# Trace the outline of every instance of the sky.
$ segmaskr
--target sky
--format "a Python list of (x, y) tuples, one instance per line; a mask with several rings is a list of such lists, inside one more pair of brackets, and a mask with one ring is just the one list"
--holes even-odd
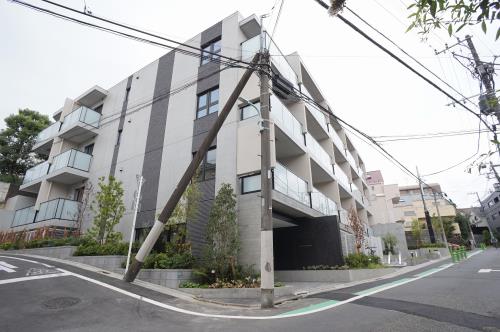
[[(273, 37), (284, 54), (299, 53), (337, 116), (373, 137), (457, 131), (479, 129), (479, 120), (459, 107), (447, 106), (450, 100), (352, 30), (338, 19), (331, 17), (313, 0), (285, 0)], [(30, 108), (50, 116), (62, 106), (66, 97), (74, 98), (95, 84), (107, 89), (132, 73), (165, 54), (167, 50), (102, 32), (46, 15), (4, 0), (0, 2), (0, 69), (4, 79), (0, 81), (1, 108), (0, 115), (2, 119), (22, 108)], [(479, 93), (479, 84), (449, 51), (436, 56), (434, 51), (456, 43), (456, 37), (462, 38), (467, 34), (471, 35), (480, 56), (485, 60), (491, 60), (494, 55), (500, 55), (500, 42), (495, 42), (493, 28), (486, 35), (477, 27), (467, 27), (451, 39), (445, 31), (437, 31), (424, 40), (414, 31), (406, 32), (409, 0), (348, 0), (346, 5), (464, 95), (471, 96)], [(87, 7), (96, 15), (106, 17), (183, 42), (237, 10), (244, 16), (269, 13), (277, 0), (194, 2), (172, 0), (166, 1), (86, 0)], [(474, 191), (484, 198), (492, 188), (493, 181), (473, 170), (471, 174), (464, 171), (469, 162), (432, 176), (424, 176), (452, 166), (477, 153), (486, 153), (492, 149), (488, 133), (483, 133), (478, 141), (478, 134), (421, 140), (411, 140), (383, 143), (384, 148), (413, 172), (417, 166), (427, 183), (440, 183), (443, 191), (461, 208), (477, 204)], [(402, 185), (416, 184), (416, 180), (402, 171), (368, 144), (350, 135), (368, 170), (381, 170), (386, 184), (396, 183)], [(343, 15), (421, 72), (425, 71), (346, 10)], [(270, 32), (274, 29), (278, 11), (276, 7), (265, 23)], [(84, 0), (58, 1), (83, 11)], [(459, 55), (468, 56), (468, 49), (459, 46), (452, 49)], [(45, 6), (38, 0), (25, 0), (30, 3)]]

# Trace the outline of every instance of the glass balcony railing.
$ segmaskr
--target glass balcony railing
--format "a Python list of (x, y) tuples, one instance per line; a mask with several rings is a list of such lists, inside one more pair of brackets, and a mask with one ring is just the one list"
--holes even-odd
[(81, 106), (66, 116), (61, 127), (61, 131), (65, 130), (69, 128), (79, 122), (80, 122), (98, 129), (101, 116), (101, 114), (93, 110), (83, 106)]
[(331, 159), (329, 155), (317, 141), (308, 133), (306, 135), (306, 145), (313, 156), (319, 163), (327, 169), (330, 174), (333, 174), (333, 170), (331, 162)]
[(58, 121), (43, 130), (37, 135), (36, 140), (36, 144), (46, 141), (55, 137), (58, 133), (62, 124)]
[(23, 185), (29, 183), (46, 175), (48, 172), (50, 164), (49, 164), (47, 160), (27, 170), (23, 180)]
[(362, 193), (357, 186), (353, 183), (351, 184), (352, 188), (352, 191), (353, 195), (358, 201), (363, 202), (363, 197)]
[(334, 128), (330, 128), (330, 130), (329, 132), (332, 139), (334, 143), (341, 152), (344, 153), (345, 151), (345, 146), (341, 139), (337, 133)]
[(346, 174), (341, 168), (340, 166), (336, 166), (335, 169), (335, 175), (339, 182), (345, 187), (349, 189), (350, 188), (349, 184), (350, 182), (349, 178)]
[(49, 201), (40, 204), (40, 208), (36, 217), (36, 222), (53, 219), (57, 219), (75, 221), (77, 220), (79, 202), (60, 198)]
[(289, 170), (282, 165), (277, 162), (274, 172), (274, 189), (304, 204), (310, 207), (310, 197), (307, 186), (307, 182), (300, 178), (294, 174)]
[(354, 169), (356, 170), (357, 169), (357, 165), (356, 161), (354, 157), (349, 150), (346, 150), (346, 158), (353, 168)]
[(11, 226), (12, 227), (14, 227), (29, 224), (34, 222), (35, 215), (35, 211), (34, 206), (30, 206), (22, 209), (16, 210), (14, 216)]
[(317, 190), (317, 189), (313, 188), (313, 192), (311, 194), (311, 204), (312, 208), (326, 215), (337, 215), (337, 206), (335, 202)]
[(349, 213), (345, 210), (341, 208), (339, 211), (340, 222), (346, 225), (350, 224), (349, 223)]
[[(268, 34), (266, 32), (265, 37), (265, 43), (271, 57), (271, 61), (273, 65), (277, 68), (280, 74), (287, 80), (292, 83), (295, 88), (298, 89), (298, 85), (297, 83), (298, 79), (296, 74), (288, 62), (286, 58)], [(251, 60), (254, 56), (254, 55), (260, 51), (260, 35), (257, 35), (241, 44), (242, 60), (247, 61)]]
[(359, 168), (358, 166), (358, 173), (361, 178), (366, 181), (366, 177), (365, 173), (360, 166)]
[[(328, 129), (327, 120), (325, 116), (321, 111), (316, 108), (312, 106), (308, 107), (307, 108), (323, 129), (328, 133)], [(302, 83), (301, 87), (301, 92), (312, 98), (312, 97)]]
[(281, 101), (275, 96), (271, 94), (271, 110), (270, 114), (275, 123), (281, 128), (293, 139), (302, 144), (304, 144), (304, 138), (302, 132), (302, 126), (300, 122), (295, 118)]
[(55, 171), (65, 167), (69, 167), (84, 171), (89, 171), (92, 156), (83, 152), (72, 149), (65, 152), (54, 157), (51, 165), (49, 170), (49, 174)]

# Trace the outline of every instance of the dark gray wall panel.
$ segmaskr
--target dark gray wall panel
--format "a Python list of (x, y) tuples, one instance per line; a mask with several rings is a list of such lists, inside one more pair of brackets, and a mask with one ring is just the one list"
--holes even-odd
[(212, 26), (201, 33), (201, 44), (202, 46), (211, 41), (218, 38), (222, 35), (222, 21), (220, 21)]
[[(132, 75), (128, 77), (127, 81), (125, 97), (122, 106), (119, 122), (118, 130), (123, 130), (126, 113), (128, 105), (129, 95), (132, 83), (133, 75)], [(117, 145), (115, 141), (115, 144), (113, 153), (111, 166), (109, 175), (111, 176), (115, 176), (116, 167), (118, 155), (120, 147), (120, 145)]]
[[(154, 222), (156, 210), (163, 151), (164, 140), (169, 102), (169, 98), (167, 95), (165, 98), (161, 98), (152, 104), (151, 113), (149, 123), (142, 173), (145, 179), (145, 183), (142, 190), (141, 209), (137, 217), (137, 228), (151, 227)], [(171, 85), (175, 55), (173, 50), (159, 59), (157, 74), (154, 93), (154, 100), (164, 94), (171, 89)]]

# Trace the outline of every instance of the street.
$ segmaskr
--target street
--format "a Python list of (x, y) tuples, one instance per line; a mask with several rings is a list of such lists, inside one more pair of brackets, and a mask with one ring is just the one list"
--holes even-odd
[[(194, 303), (190, 303), (108, 277), (67, 265), (28, 257), (0, 255), (0, 266), (9, 268), (0, 270), (0, 296), (2, 303), (0, 310), (0, 331), (238, 331), (272, 330), (277, 331), (467, 331), (475, 330), (492, 331), (500, 330), (500, 271), (500, 252), (490, 249), (452, 266), (449, 261), (442, 261), (418, 270), (397, 277), (315, 295), (292, 304), (285, 304), (275, 309), (263, 311), (257, 310), (223, 308)], [(225, 318), (220, 315), (241, 316), (255, 316), (244, 319)], [(169, 306), (176, 307), (177, 311), (169, 310)]]

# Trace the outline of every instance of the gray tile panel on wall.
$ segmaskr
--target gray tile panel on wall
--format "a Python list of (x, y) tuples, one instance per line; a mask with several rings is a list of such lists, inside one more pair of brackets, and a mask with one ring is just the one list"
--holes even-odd
[[(119, 125), (118, 130), (122, 130), (124, 126), (125, 117), (127, 112), (129, 96), (129, 94), (131, 87), (133, 76), (134, 75), (132, 75), (128, 77), (127, 81), (125, 97), (123, 102), (120, 116), (119, 121)], [(109, 174), (110, 176), (114, 176), (115, 174), (118, 155), (120, 147), (120, 145), (119, 144), (115, 144), (113, 153), (111, 166)]]
[(171, 90), (172, 77), (175, 59), (175, 51), (171, 51), (159, 59), (158, 69), (156, 79), (153, 100), (156, 101), (152, 104), (147, 136), (145, 152), (142, 171), (145, 181), (141, 195), (141, 209), (138, 214), (137, 219), (137, 228), (151, 227), (154, 222), (156, 210), (161, 166), (162, 168), (162, 159), (169, 100), (169, 96), (164, 94)]

